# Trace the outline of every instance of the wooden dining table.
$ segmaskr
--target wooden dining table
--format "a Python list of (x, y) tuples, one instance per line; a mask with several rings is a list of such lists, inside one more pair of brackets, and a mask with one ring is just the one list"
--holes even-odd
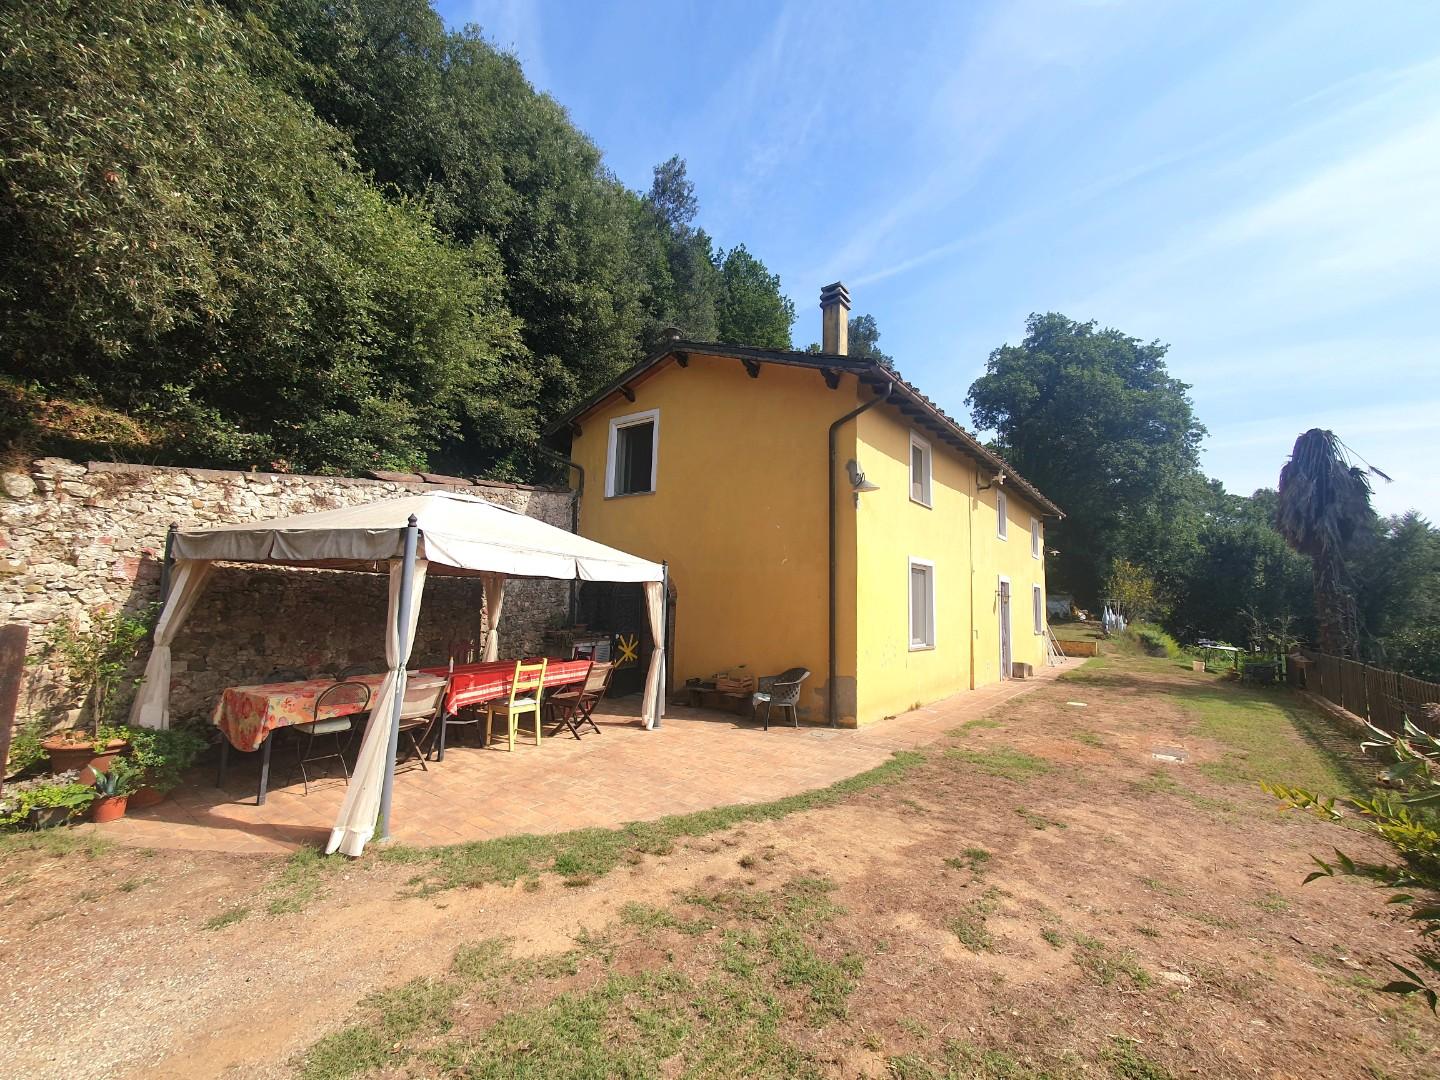
[[(436, 760), (444, 761), (446, 721), (465, 707), (482, 705), (508, 696), (514, 679), (516, 660), (479, 662), (451, 667), (427, 667), (419, 669), (426, 674), (443, 676), (449, 679), (441, 725), (436, 744)], [(591, 665), (590, 659), (566, 660), (552, 658), (548, 660), (542, 688), (547, 693), (585, 680)]]

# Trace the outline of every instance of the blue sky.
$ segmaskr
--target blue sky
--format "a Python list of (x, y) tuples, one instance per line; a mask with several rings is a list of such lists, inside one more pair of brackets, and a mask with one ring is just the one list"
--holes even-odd
[(796, 346), (819, 339), (818, 288), (839, 278), (849, 284), (857, 313), (873, 313), (902, 373), (963, 420), (965, 392), (995, 346), (1020, 340), (1028, 312), (1054, 310), (1169, 343), (1171, 371), (1192, 385), (1197, 414), (1208, 429), (1203, 466), (1235, 492), (1273, 484), (1297, 433), (1325, 425), (1396, 481), (1376, 486), (1376, 509), (1392, 513), (1413, 507), (1440, 521), (1440, 3), (1073, 2), (915, 3), (707, 3), (442, 0), (437, 6), (450, 24), (479, 23), (491, 39), (519, 55), (533, 84), (554, 96), (604, 151), (609, 167), (631, 187), (648, 188), (651, 166), (675, 153), (685, 158), (701, 204), (701, 222), (722, 245), (744, 242), (778, 274), (797, 307)]

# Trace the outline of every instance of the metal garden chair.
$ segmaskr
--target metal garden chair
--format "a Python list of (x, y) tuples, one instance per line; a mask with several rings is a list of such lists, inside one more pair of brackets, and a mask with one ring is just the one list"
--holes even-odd
[[(352, 682), (338, 682), (323, 691), (316, 697), (313, 708), (314, 721), (294, 726), (297, 738), (297, 751), (296, 760), (287, 778), (287, 786), (297, 769), (301, 772), (304, 794), (308, 795), (308, 764), (338, 758), (348, 787), (349, 773), (345, 755), (356, 717), (363, 715), (369, 706), (371, 691), (367, 684)], [(334, 751), (315, 754), (316, 740), (323, 736), (334, 736)], [(342, 707), (347, 710), (344, 716), (324, 715)], [(341, 735), (347, 736), (342, 746)]]

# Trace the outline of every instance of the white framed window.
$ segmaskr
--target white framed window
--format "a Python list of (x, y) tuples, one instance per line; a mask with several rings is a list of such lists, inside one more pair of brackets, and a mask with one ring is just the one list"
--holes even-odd
[(658, 459), (659, 410), (648, 410), (611, 419), (609, 427), (606, 478), (606, 497), (612, 497), (649, 493), (656, 491)]
[(997, 518), (997, 538), (1004, 540), (1008, 539), (1008, 515), (1007, 494), (1002, 490), (998, 490), (996, 496)]
[(911, 431), (910, 436), (910, 499), (928, 508), (932, 506), (932, 451), (930, 443)]
[(1045, 632), (1045, 608), (1042, 587), (1035, 583), (1032, 587), (1032, 607), (1034, 623), (1034, 633), (1039, 636)]
[(1041, 559), (1043, 554), (1043, 530), (1041, 522), (1038, 518), (1032, 516), (1030, 520), (1031, 548), (1032, 559)]
[(909, 647), (911, 651), (931, 649), (935, 648), (935, 598), (934, 563), (912, 557), (909, 561)]

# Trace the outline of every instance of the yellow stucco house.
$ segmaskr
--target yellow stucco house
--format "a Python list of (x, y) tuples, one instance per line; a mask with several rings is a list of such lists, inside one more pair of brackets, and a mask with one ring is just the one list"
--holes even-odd
[(551, 445), (567, 451), (581, 478), (578, 521), (582, 535), (669, 565), (673, 604), (670, 686), (744, 664), (757, 675), (799, 666), (812, 670), (801, 703), (801, 719), (853, 727), (1014, 675), (1016, 663), (1040, 667), (1046, 660), (1044, 521), (1061, 510), (887, 365), (845, 355), (849, 293), (838, 283), (822, 290), (823, 344), (820, 354), (671, 340), (576, 409), (550, 432)]

